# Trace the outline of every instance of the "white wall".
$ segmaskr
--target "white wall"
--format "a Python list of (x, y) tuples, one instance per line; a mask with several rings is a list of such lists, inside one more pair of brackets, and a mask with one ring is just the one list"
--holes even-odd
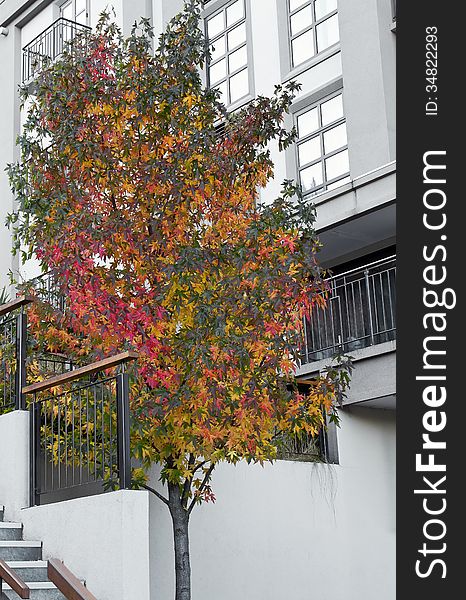
[(90, 591), (100, 600), (151, 600), (149, 581), (149, 504), (148, 493), (144, 491), (118, 491), (101, 495), (30, 508), (21, 511), (20, 519), (24, 524), (24, 538), (31, 540), (42, 540), (44, 544), (44, 560), (53, 557), (63, 560), (76, 576), (85, 580)]
[(21, 509), (28, 506), (29, 500), (29, 413), (25, 411), (15, 411), (0, 416), (0, 505), (5, 505), (5, 519), (12, 520), (17, 519)]
[[(374, 600), (393, 600), (395, 596), (395, 421), (393, 412), (353, 407), (344, 411), (339, 438), (340, 465), (333, 466), (281, 461), (265, 467), (244, 465), (220, 467), (214, 477), (213, 486), (218, 501), (213, 505), (205, 505), (193, 511), (191, 522), (191, 543), (193, 578), (193, 597), (205, 600), (283, 600), (287, 598), (294, 600)], [(172, 545), (171, 522), (167, 508), (155, 498), (151, 503), (151, 526), (152, 600), (173, 600), (173, 553), (166, 550)]]
[(5, 520), (16, 521), (24, 524), (24, 539), (42, 541), (44, 546), (43, 559), (60, 558), (81, 579), (86, 580), (89, 588), (100, 600), (151, 600), (150, 591), (149, 497), (146, 491), (121, 491), (29, 508), (29, 413), (25, 411), (14, 411), (0, 417), (0, 505), (5, 505)]

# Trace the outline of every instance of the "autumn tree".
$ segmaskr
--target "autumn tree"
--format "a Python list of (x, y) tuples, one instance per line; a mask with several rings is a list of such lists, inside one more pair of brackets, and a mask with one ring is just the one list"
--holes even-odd
[(147, 485), (145, 472), (159, 462), (166, 495), (148, 486), (167, 506), (173, 520), (177, 600), (191, 598), (188, 523), (195, 504), (215, 499), (211, 485), (212, 470), (220, 463), (274, 461), (281, 434), (317, 435), (325, 422), (325, 415), (336, 418), (335, 401), (347, 383), (346, 370), (332, 370), (314, 381), (305, 396), (297, 391), (293, 375), (301, 348), (303, 317), (325, 302), (325, 286), (315, 257), (319, 246), (314, 229), (314, 211), (291, 182), (285, 182), (280, 197), (262, 204), (260, 193), (274, 174), (268, 144), (275, 139), (283, 150), (294, 140), (294, 131), (287, 131), (282, 122), (298, 87), (294, 83), (276, 87), (273, 97), (259, 97), (238, 112), (227, 114), (217, 91), (204, 88), (200, 74), (209, 51), (199, 25), (201, 3), (193, 0), (169, 24), (153, 52), (150, 25), (144, 20), (126, 40), (105, 15), (94, 33), (76, 38), (58, 62), (49, 65), (36, 79), (24, 130), (19, 139), (22, 163), (10, 166), (10, 179), (20, 208), (9, 218), (14, 228), (17, 249), (38, 258), (43, 270), (52, 273), (67, 301), (62, 312), (38, 302), (31, 310), (30, 319), (36, 340), (40, 338), (48, 349), (91, 360), (125, 349), (135, 349), (140, 355), (132, 389), (132, 452), (142, 467), (133, 471), (135, 487)]

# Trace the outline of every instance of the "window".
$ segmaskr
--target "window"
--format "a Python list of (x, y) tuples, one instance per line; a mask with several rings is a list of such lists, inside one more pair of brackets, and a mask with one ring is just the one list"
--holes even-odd
[(248, 59), (246, 11), (245, 0), (237, 0), (227, 4), (223, 8), (207, 18), (205, 24), (207, 37), (210, 45), (211, 57), (207, 70), (208, 86), (221, 91), (221, 101), (228, 105), (233, 104), (250, 94)]
[(70, 21), (74, 21), (83, 25), (88, 25), (89, 21), (88, 0), (69, 0), (60, 5), (60, 16)]
[(339, 42), (339, 31), (337, 9), (337, 0), (285, 0), (288, 4), (288, 16), (292, 67), (296, 67), (307, 61), (327, 48)]
[[(302, 434), (284, 433), (278, 434), (276, 439), (277, 447), (277, 459), (305, 462), (321, 462), (332, 464), (338, 464), (339, 460), (336, 432), (336, 425), (325, 417), (327, 426), (321, 430), (317, 436), (303, 433)], [(312, 384), (312, 377), (308, 383), (298, 383), (298, 391), (305, 395), (309, 393), (309, 384)]]
[(315, 195), (338, 187), (350, 181), (346, 125), (343, 110), (343, 103), (342, 92), (322, 100), (317, 104), (299, 113), (296, 118), (296, 124), (298, 132), (297, 151), (299, 178), (304, 194)]

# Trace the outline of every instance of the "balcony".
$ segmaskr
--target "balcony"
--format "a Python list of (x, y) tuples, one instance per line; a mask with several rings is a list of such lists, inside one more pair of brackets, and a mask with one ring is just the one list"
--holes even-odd
[(302, 357), (302, 365), (333, 357), (338, 352), (350, 353), (356, 350), (395, 340), (396, 336), (396, 307), (395, 303), (396, 255), (371, 263), (361, 268), (355, 269), (328, 279), (329, 291), (326, 309), (316, 309), (305, 323), (305, 344)]
[(69, 44), (80, 34), (84, 34), (90, 30), (90, 27), (64, 18), (59, 18), (23, 48), (22, 59), (22, 83), (27, 84), (35, 77), (49, 64), (59, 58)]

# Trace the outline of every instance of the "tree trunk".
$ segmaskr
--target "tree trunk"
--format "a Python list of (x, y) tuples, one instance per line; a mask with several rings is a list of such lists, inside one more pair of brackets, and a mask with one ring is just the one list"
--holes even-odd
[(189, 545), (189, 534), (188, 530), (189, 520), (189, 516), (187, 510), (182, 507), (180, 486), (168, 483), (169, 499), (169, 508), (172, 519), (174, 539), (175, 561), (176, 591), (175, 600), (191, 600), (191, 575)]

